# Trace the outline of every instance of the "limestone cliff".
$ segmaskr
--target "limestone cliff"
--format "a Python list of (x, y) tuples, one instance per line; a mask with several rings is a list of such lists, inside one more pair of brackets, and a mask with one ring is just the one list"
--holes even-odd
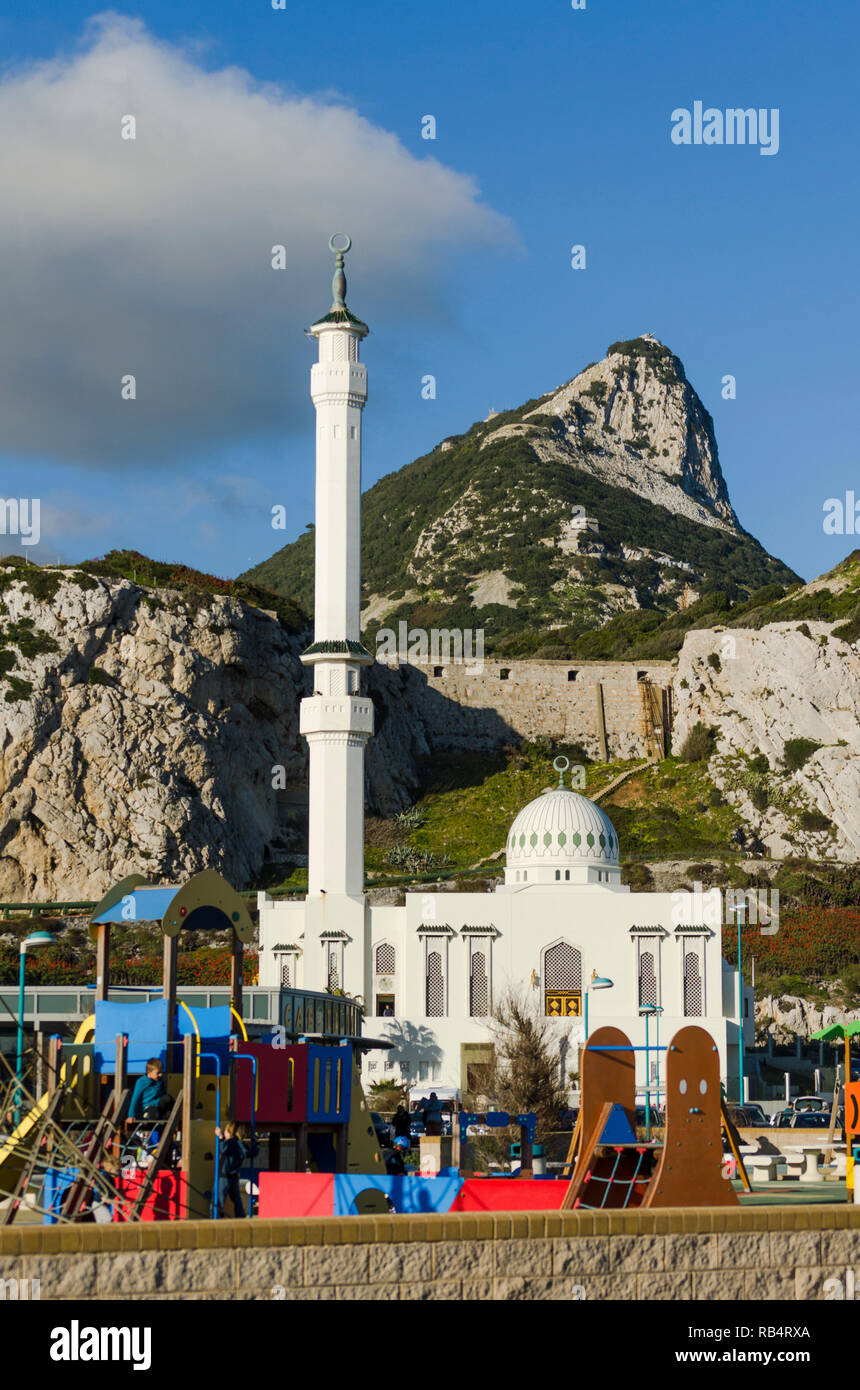
[(756, 630), (740, 628), (694, 631), (686, 636), (673, 684), (675, 714), (673, 749), (679, 751), (693, 726), (699, 722), (716, 731), (716, 751), (710, 762), (711, 777), (742, 810), (750, 830), (776, 858), (799, 853), (854, 862), (860, 855), (860, 657), (856, 645), (835, 635), (832, 622), (773, 622)]
[[(290, 803), (303, 801), (308, 757), (298, 730), (298, 703), (309, 679), (298, 658), (309, 637), (288, 632), (275, 614), (230, 597), (146, 587), (81, 571), (3, 570), (0, 588), (0, 899), (11, 901), (95, 899), (119, 878), (136, 871), (167, 881), (213, 866), (241, 888), (257, 881), (267, 865), (293, 859), (305, 849)], [(390, 815), (410, 803), (417, 789), (419, 760), (430, 753), (442, 731), (463, 745), (497, 747), (502, 739), (477, 726), (475, 713), (433, 695), (418, 672), (375, 668), (369, 677), (378, 727), (367, 753), (368, 810)]]

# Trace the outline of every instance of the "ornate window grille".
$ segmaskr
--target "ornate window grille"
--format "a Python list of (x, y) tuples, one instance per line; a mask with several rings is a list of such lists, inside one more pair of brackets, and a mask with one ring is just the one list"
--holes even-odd
[(684, 1013), (685, 1017), (701, 1017), (704, 1011), (703, 1006), (703, 985), (699, 954), (695, 948), (691, 948), (685, 945), (684, 952), (684, 970), (683, 979)]
[(487, 954), (485, 948), (472, 948), (470, 958), (469, 1014), (473, 1017), (486, 1017), (489, 1012), (489, 987)]
[(445, 1013), (445, 985), (442, 950), (433, 946), (428, 946), (426, 961), (426, 1014), (430, 1017), (442, 1017)]
[(658, 980), (654, 952), (647, 950), (641, 950), (639, 959), (638, 990), (640, 1008), (656, 1007), (658, 1003)]

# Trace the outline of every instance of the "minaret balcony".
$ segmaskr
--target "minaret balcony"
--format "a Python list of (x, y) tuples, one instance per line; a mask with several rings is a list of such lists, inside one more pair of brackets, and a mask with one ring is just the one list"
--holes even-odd
[(347, 733), (371, 737), (374, 731), (374, 713), (372, 701), (366, 697), (351, 695), (332, 696), (319, 694), (302, 699), (300, 703), (300, 731), (302, 735)]
[(313, 364), (311, 371), (311, 397), (316, 404), (327, 400), (344, 401), (363, 405), (367, 396), (367, 377), (366, 368), (363, 363), (343, 361), (339, 362), (320, 362)]

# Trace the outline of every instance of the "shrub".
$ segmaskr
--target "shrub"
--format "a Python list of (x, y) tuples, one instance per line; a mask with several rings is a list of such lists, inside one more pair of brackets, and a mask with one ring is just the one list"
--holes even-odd
[(687, 762), (695, 762), (710, 759), (715, 749), (715, 731), (699, 721), (693, 727), (688, 734), (679, 752), (680, 760)]
[(767, 775), (770, 770), (770, 766), (768, 758), (763, 754), (758, 754), (749, 760), (749, 767), (752, 772), (761, 775)]
[(755, 787), (750, 794), (750, 799), (754, 808), (762, 813), (767, 807), (769, 803), (768, 791), (763, 787)]
[(817, 810), (807, 810), (802, 812), (799, 818), (799, 824), (802, 830), (811, 832), (826, 831), (832, 829), (832, 823), (830, 819)]
[(822, 745), (814, 740), (803, 738), (796, 738), (785, 741), (783, 752), (783, 762), (790, 771), (798, 771), (804, 764)]
[(707, 660), (709, 665), (717, 672), (721, 671), (721, 660), (719, 656), (715, 651), (708, 654)]

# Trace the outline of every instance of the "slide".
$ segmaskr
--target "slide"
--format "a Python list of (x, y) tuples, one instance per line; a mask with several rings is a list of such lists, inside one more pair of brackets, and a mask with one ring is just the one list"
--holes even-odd
[[(39, 1122), (44, 1114), (50, 1100), (50, 1093), (45, 1092), (22, 1119), (8, 1140), (0, 1146), (0, 1176), (5, 1176), (3, 1164), (14, 1157), (21, 1157), (21, 1143)], [(75, 1043), (85, 1043), (94, 1035), (95, 1023), (95, 1014), (87, 1017), (80, 1025), (74, 1040)], [(66, 1063), (63, 1063), (60, 1072), (60, 1082), (66, 1082)]]

